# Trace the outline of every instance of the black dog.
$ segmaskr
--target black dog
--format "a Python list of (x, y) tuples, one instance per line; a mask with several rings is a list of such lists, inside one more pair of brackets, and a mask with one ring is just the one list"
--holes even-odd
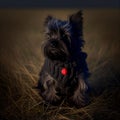
[(88, 68), (86, 62), (87, 53), (82, 52), (81, 48), (83, 47), (84, 43), (82, 31), (83, 26), (82, 23), (83, 20), (81, 11), (77, 12), (77, 13), (70, 16), (68, 21), (64, 21), (56, 19), (51, 16), (48, 16), (45, 21), (44, 25), (46, 29), (46, 33), (47, 39), (44, 43), (42, 47), (43, 52), (45, 57), (45, 61), (40, 73), (40, 79), (39, 77), (38, 87), (40, 90), (40, 94), (46, 102), (53, 104), (57, 104), (61, 102), (64, 98), (67, 102), (79, 107), (85, 106), (87, 102), (87, 97), (88, 85), (86, 79), (89, 75)]

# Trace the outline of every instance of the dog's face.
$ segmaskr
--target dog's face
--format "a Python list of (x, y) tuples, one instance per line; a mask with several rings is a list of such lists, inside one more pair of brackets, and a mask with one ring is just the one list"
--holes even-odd
[[(75, 43), (75, 40), (73, 39), (79, 40), (81, 36), (82, 38), (82, 16), (80, 10), (78, 13), (74, 14), (69, 17), (68, 21), (64, 21), (51, 17), (53, 16), (48, 16), (45, 20), (44, 26), (45, 25), (46, 42), (44, 44), (43, 50), (45, 57), (47, 57), (53, 60), (57, 60), (64, 61), (70, 58), (73, 51), (72, 47), (73, 48), (77, 47), (78, 46), (74, 46), (80, 43)], [(83, 41), (81, 38), (80, 46), (78, 47), (81, 47), (83, 43)]]

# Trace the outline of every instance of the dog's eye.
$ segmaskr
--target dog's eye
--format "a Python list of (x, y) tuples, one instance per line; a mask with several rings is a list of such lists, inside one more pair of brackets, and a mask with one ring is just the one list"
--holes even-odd
[(52, 35), (50, 33), (46, 33), (47, 37), (48, 36)]
[(65, 38), (66, 36), (65, 32), (62, 30), (61, 29), (60, 34), (61, 38)]
[(46, 33), (46, 37), (49, 39), (51, 36), (51, 34), (50, 33)]

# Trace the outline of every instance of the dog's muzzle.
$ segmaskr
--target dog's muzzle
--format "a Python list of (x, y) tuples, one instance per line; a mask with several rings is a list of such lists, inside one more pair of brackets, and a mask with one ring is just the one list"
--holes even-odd
[(46, 56), (51, 59), (54, 60), (65, 60), (69, 59), (70, 54), (66, 45), (62, 40), (50, 39), (52, 40), (49, 40), (46, 44), (44, 48), (44, 52), (45, 56)]

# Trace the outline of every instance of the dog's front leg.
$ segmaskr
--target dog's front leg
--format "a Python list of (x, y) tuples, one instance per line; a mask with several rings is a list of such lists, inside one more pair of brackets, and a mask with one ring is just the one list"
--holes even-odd
[(44, 90), (41, 92), (42, 96), (45, 100), (46, 101), (49, 103), (53, 104), (57, 104), (60, 100), (60, 98), (61, 97), (57, 96), (56, 85), (57, 87), (57, 81), (52, 78), (47, 72), (45, 76), (43, 76), (45, 77), (40, 80), (41, 82), (42, 87), (43, 85)]
[(87, 83), (85, 81), (82, 75), (79, 75), (77, 88), (76, 88), (72, 97), (71, 98), (71, 99), (73, 103), (76, 107), (81, 107), (85, 106), (88, 102), (88, 97), (86, 93), (86, 92), (88, 89)]

